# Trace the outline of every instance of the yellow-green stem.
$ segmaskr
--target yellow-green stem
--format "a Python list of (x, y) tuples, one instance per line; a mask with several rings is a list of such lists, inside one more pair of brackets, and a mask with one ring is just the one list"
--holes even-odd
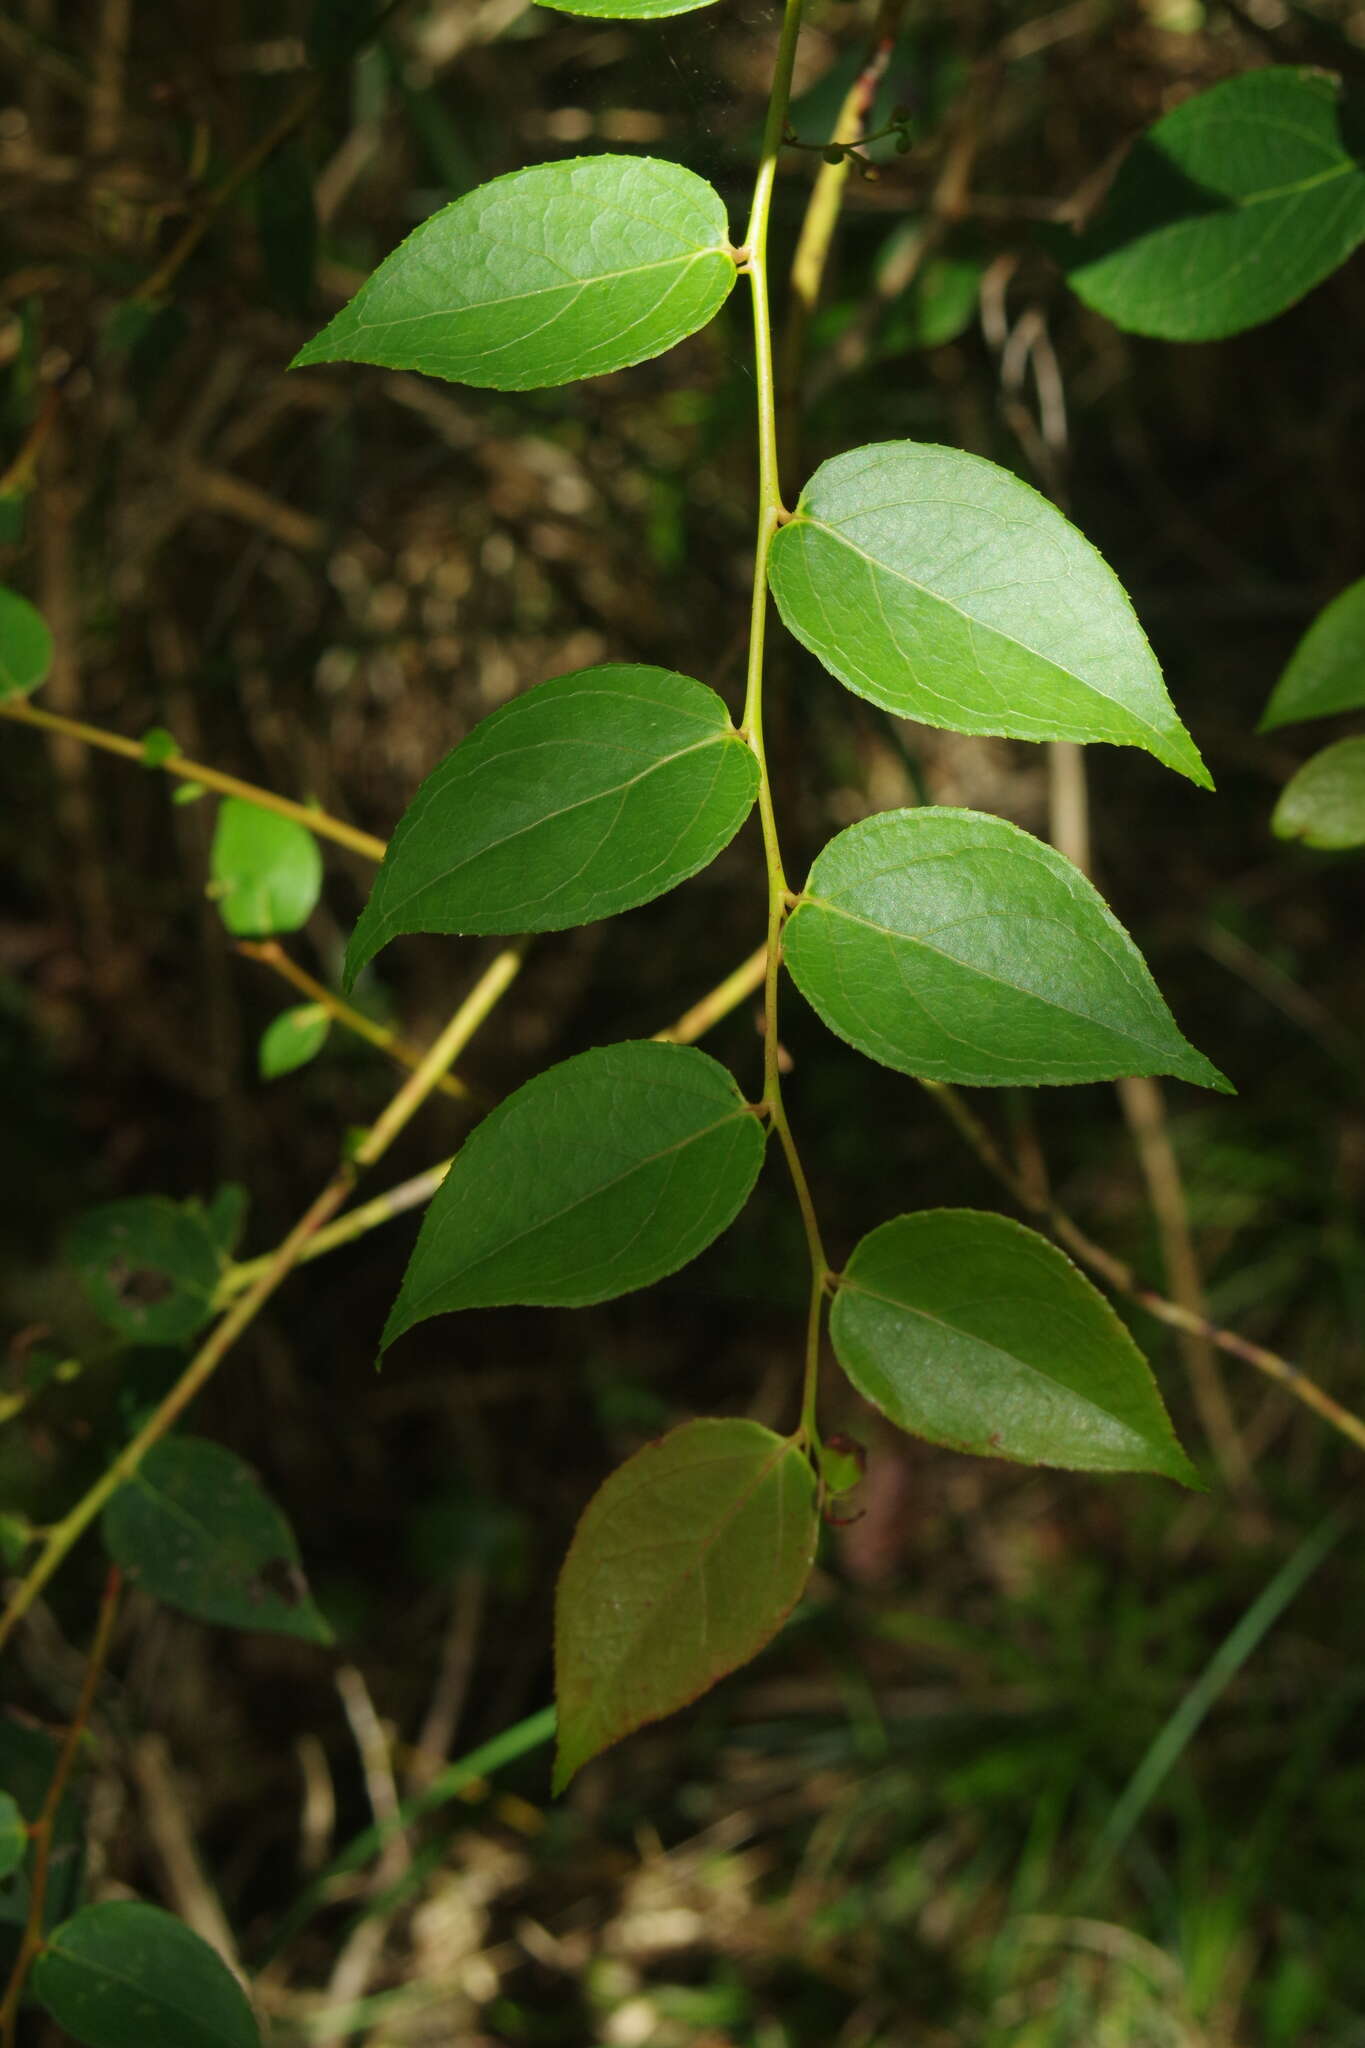
[(37, 1558), (15, 1590), (0, 1618), (0, 1647), (118, 1487), (134, 1474), (145, 1455), (163, 1436), (208, 1382), (229, 1350), (301, 1258), (306, 1245), (343, 1205), (360, 1174), (384, 1154), (462, 1051), (520, 969), (523, 949), (511, 946), (498, 955), (415, 1070), (406, 1080), (349, 1158), (343, 1160), (319, 1195), (262, 1267), (252, 1285), (224, 1315), (154, 1413), (77, 1504), (50, 1529)]
[(294, 801), (176, 753), (166, 759), (148, 762), (140, 742), (36, 707), (24, 699), (10, 699), (0, 704), (0, 716), (79, 741), (83, 744), (156, 769), (169, 775), (236, 797), (302, 823), (315, 833), (377, 862), (384, 858), (385, 841), (347, 824), (320, 809)]
[(799, 1434), (810, 1447), (816, 1444), (815, 1413), (822, 1303), (829, 1268), (808, 1184), (783, 1103), (779, 1059), (778, 1001), (782, 932), (790, 893), (783, 867), (764, 741), (763, 700), (768, 560), (773, 537), (786, 516), (781, 500), (773, 348), (767, 272), (768, 234), (777, 161), (785, 131), (804, 0), (787, 0), (745, 244), (745, 256), (752, 297), (757, 395), (759, 494), (744, 720), (745, 732), (760, 769), (759, 807), (768, 883), (767, 958), (764, 989), (764, 1104), (787, 1161), (805, 1231), (812, 1273)]

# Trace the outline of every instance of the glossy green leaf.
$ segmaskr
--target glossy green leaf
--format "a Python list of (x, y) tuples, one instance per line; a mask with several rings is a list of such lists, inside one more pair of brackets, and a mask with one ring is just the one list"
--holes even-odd
[(1126, 157), (1100, 215), (1082, 236), (1048, 238), (1079, 297), (1129, 332), (1183, 341), (1214, 340), (1277, 316), (1343, 263), (1365, 236), (1365, 103), (1323, 72), (1269, 67), (1224, 82), (1185, 102), (1154, 125)]
[(1047, 499), (1004, 469), (960, 450), (903, 441), (856, 449), (822, 465), (801, 495), (794, 517), (777, 532), (770, 554), (770, 582), (785, 625), (849, 688), (896, 715), (968, 733), (1137, 745), (1202, 786), (1212, 786), (1207, 771), (1166, 694), (1160, 670), (1122, 587), (1099, 553)]
[(1354, 736), (1329, 745), (1300, 768), (1283, 790), (1272, 817), (1272, 829), (1280, 839), (1303, 841), (1307, 846), (1323, 850), (1343, 850), (1365, 845), (1365, 736)]
[(149, 1345), (175, 1345), (191, 1337), (209, 1320), (221, 1268), (220, 1253), (202, 1211), (194, 1204), (179, 1205), (163, 1195), (124, 1199), (86, 1211), (76, 1219), (68, 1238), (67, 1254), (84, 1291), (100, 1318), (122, 1335)]
[(785, 932), (783, 957), (797, 985), (831, 1029), (877, 1061), (925, 1079), (975, 1085), (1068, 1083), (1164, 1073), (1206, 1086), (1228, 1088), (1220, 1073), (1182, 1037), (1133, 942), (1086, 878), (1056, 850), (997, 817), (956, 809), (928, 807), (876, 815), (841, 832), (818, 857)]
[(1365, 708), (1365, 577), (1340, 592), (1316, 618), (1296, 648), (1265, 709), (1258, 729), (1263, 732), (1301, 721)]
[(0, 1878), (7, 1878), (21, 1866), (28, 1852), (29, 1838), (27, 1826), (23, 1814), (12, 1796), (7, 1791), (0, 1791)]
[(269, 1080), (282, 1077), (311, 1062), (321, 1050), (329, 1035), (331, 1019), (326, 1009), (317, 1002), (290, 1007), (274, 1018), (263, 1034), (258, 1049), (258, 1068), (262, 1079)]
[(1075, 1469), (1155, 1472), (1198, 1486), (1198, 1478), (1178, 1444), (1150, 1370), (1122, 1322), (1089, 1281), (1047, 1239), (1003, 1216), (946, 1208), (899, 1217), (865, 1236), (839, 1277), (830, 1331), (837, 1358), (859, 1391), (899, 1427), (936, 1443), (971, 1453)]
[(657, 355), (710, 322), (736, 280), (722, 199), (709, 184), (682, 166), (648, 158), (602, 155), (530, 167), (499, 178), (462, 197), (424, 223), (381, 265), (347, 307), (296, 357), (296, 365), (342, 360), (424, 371), (454, 381), (506, 390), (540, 388), (613, 371)]
[(644, 1287), (687, 1264), (732, 1222), (752, 1190), (764, 1153), (765, 1130), (726, 1069), (698, 1050), (642, 1040), (601, 1047), (563, 1062), (522, 1086), (475, 1128), (431, 1202), (383, 1338), (384, 1346), (430, 1315), (461, 1308), (508, 1305), (584, 1306)]
[(740, 828), (758, 793), (758, 764), (716, 693), (687, 677), (653, 666), (607, 665), (544, 682), (490, 714), (428, 777), (395, 831), (347, 953), (347, 982), (393, 936), (414, 932), (497, 934), (557, 930), (603, 918), (656, 898), (708, 864)]
[(172, 1915), (140, 1902), (118, 1901), (83, 1908), (51, 1933), (33, 1971), (32, 1990), (38, 2002), (74, 2040), (88, 2048), (260, 2048), (260, 2036), (251, 2008), (235, 1977), (211, 1947)]
[(538, 4), (569, 14), (604, 19), (631, 21), (647, 21), (678, 15), (712, 4), (714, 0), (536, 0)]
[(24, 597), (0, 586), (0, 700), (29, 694), (43, 683), (51, 668), (54, 652), (52, 635), (42, 615)]
[(639, 1452), (605, 1482), (583, 1514), (561, 1572), (556, 1597), (556, 1679), (558, 1738), (554, 1785), (560, 1791), (585, 1762), (633, 1730), (680, 1708), (753, 1656), (772, 1638), (803, 1592), (813, 1559), (818, 1525), (814, 1474), (795, 1444), (748, 1420), (706, 1419), (685, 1424)]
[(305, 924), (317, 902), (322, 882), (322, 860), (315, 836), (296, 821), (231, 796), (220, 804), (211, 852), (212, 890), (227, 930), (238, 936), (263, 936), (297, 930)]
[(171, 1437), (154, 1445), (135, 1473), (112, 1497), (103, 1516), (102, 1535), (111, 1559), (156, 1599), (198, 1618), (236, 1628), (272, 1632), (326, 1645), (333, 1635), (309, 1595), (293, 1531), (248, 1464), (219, 1445), (192, 1437)]

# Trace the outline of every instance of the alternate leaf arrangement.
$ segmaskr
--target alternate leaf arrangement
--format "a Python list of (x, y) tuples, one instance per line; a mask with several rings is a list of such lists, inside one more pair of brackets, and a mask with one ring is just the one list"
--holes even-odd
[(996, 465), (955, 450), (896, 441), (826, 461), (789, 512), (780, 497), (767, 272), (768, 221), (800, 23), (800, 0), (788, 0), (749, 223), (733, 243), (720, 194), (680, 165), (612, 154), (517, 171), (458, 200), (415, 231), (296, 360), (364, 362), (513, 391), (559, 384), (657, 356), (710, 321), (743, 274), (751, 293), (758, 389), (759, 500), (746, 693), (739, 728), (706, 683), (662, 669), (614, 664), (548, 680), (484, 720), (429, 777), (396, 830), (346, 957), (348, 978), (403, 933), (502, 934), (557, 930), (650, 902), (707, 864), (758, 805), (768, 883), (763, 1080), (755, 1100), (707, 1053), (649, 1042), (600, 1046), (530, 1080), (475, 1130), (429, 1206), (383, 1345), (431, 1315), (479, 1305), (587, 1305), (652, 1284), (694, 1257), (736, 1218), (776, 1136), (806, 1228), (810, 1290), (799, 1419), (788, 1437), (746, 1421), (693, 1420), (631, 1458), (587, 1507), (560, 1577), (556, 1616), (557, 1785), (629, 1730), (676, 1709), (764, 1646), (800, 1598), (815, 1554), (825, 1481), (817, 1400), (826, 1307), (835, 1356), (861, 1394), (903, 1429), (968, 1451), (1092, 1470), (1149, 1470), (1196, 1483), (1144, 1361), (1114, 1314), (1059, 1250), (1022, 1226), (972, 1211), (929, 1211), (888, 1221), (833, 1270), (783, 1096), (779, 1005), (786, 974), (831, 1029), (880, 1063), (934, 1082), (1054, 1084), (1165, 1072), (1214, 1088), (1228, 1084), (1182, 1037), (1133, 944), (1086, 879), (1057, 852), (997, 818), (939, 807), (881, 815), (840, 833), (793, 892), (783, 862), (763, 734), (768, 590), (787, 628), (846, 687), (899, 715), (968, 733), (1135, 744), (1204, 787), (1210, 780), (1120, 585), (1100, 556), (1048, 501)]
[[(758, 496), (746, 686), (739, 722), (704, 679), (619, 661), (543, 681), (487, 717), (428, 776), (397, 826), (346, 954), (346, 987), (390, 943), (412, 933), (508, 937), (565, 930), (650, 903), (707, 867), (758, 809), (766, 883), (762, 1075), (738, 1076), (690, 1043), (604, 1043), (531, 1078), (478, 1124), (433, 1194), (380, 1349), (431, 1316), (482, 1306), (582, 1307), (652, 1285), (703, 1252), (744, 1208), (774, 1139), (803, 1224), (810, 1269), (802, 1370), (789, 1434), (731, 1417), (687, 1421), (614, 1472), (586, 1507), (558, 1581), (556, 1788), (630, 1731), (676, 1710), (762, 1649), (803, 1597), (825, 1507), (857, 1481), (859, 1460), (820, 1428), (823, 1335), (853, 1388), (894, 1426), (961, 1452), (1099, 1473), (1148, 1472), (1198, 1486), (1144, 1358), (1111, 1307), (1051, 1241), (1005, 1216), (934, 1208), (890, 1217), (832, 1266), (784, 1095), (780, 1003), (789, 978), (829, 1030), (884, 1067), (946, 1086), (1058, 1085), (1157, 1074), (1220, 1090), (1229, 1082), (1183, 1037), (1134, 944), (1084, 874), (1052, 847), (992, 815), (939, 805), (879, 814), (838, 833), (794, 888), (785, 869), (764, 740), (769, 596), (786, 630), (844, 687), (893, 714), (965, 734), (1134, 745), (1203, 789), (1213, 786), (1119, 580), (1079, 530), (1010, 471), (956, 449), (899, 441), (851, 450), (820, 465), (790, 509), (782, 502), (768, 280), (769, 217), (788, 115), (803, 0), (786, 0), (748, 222), (736, 241), (720, 193), (681, 164), (610, 153), (512, 171), (421, 224), (295, 360), (380, 365), (508, 392), (552, 387), (653, 359), (706, 326), (743, 279), (751, 301), (757, 394)], [(136, 1198), (89, 1212), (72, 1233), (70, 1260), (98, 1314), (131, 1341), (175, 1346), (222, 1316), (177, 1388), (53, 1537), (0, 1627), (1, 1639), (96, 1513), (114, 1565), (166, 1602), (218, 1623), (329, 1641), (287, 1523), (242, 1462), (214, 1444), (167, 1433), (244, 1324), (449, 1065), (517, 968), (512, 947), (300, 1224), (231, 1306), (221, 1288), (241, 1206)], [(1052, 243), (1078, 296), (1131, 332), (1208, 341), (1279, 313), (1365, 240), (1365, 173), (1340, 89), (1323, 75), (1273, 68), (1216, 86), (1160, 120), (1131, 154), (1095, 224)], [(146, 2040), (252, 2045), (257, 2026), (235, 1981), (187, 1928), (135, 1902), (80, 1908), (54, 1923), (45, 1866), (0, 2024), (10, 2027), (25, 1983), (61, 2026), (94, 2048), (125, 2042), (132, 2001)], [(302, 806), (226, 796), (212, 846), (212, 889), (229, 932), (266, 939), (304, 924), (321, 888), (320, 851)], [(1318, 619), (1270, 701), (1265, 727), (1365, 706), (1365, 581)], [(1365, 738), (1322, 753), (1285, 790), (1275, 829), (1323, 847), (1365, 843)], [(0, 698), (24, 698), (48, 673), (52, 637), (24, 598), (0, 590)], [(260, 1048), (262, 1076), (282, 1077), (317, 1054), (334, 1011), (313, 1001), (281, 1013)], [(66, 1755), (45, 1798), (0, 1804), (0, 1877), (59, 1825)], [(706, 0), (578, 0), (564, 11), (634, 21), (677, 13)], [(197, 781), (161, 733), (141, 757)]]

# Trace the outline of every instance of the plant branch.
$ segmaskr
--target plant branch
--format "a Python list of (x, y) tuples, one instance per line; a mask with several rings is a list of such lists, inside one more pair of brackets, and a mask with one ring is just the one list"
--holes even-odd
[(778, 1003), (782, 932), (790, 893), (782, 863), (764, 741), (763, 700), (768, 561), (773, 537), (786, 516), (781, 499), (772, 334), (767, 271), (767, 242), (777, 161), (785, 131), (803, 0), (787, 0), (744, 251), (752, 298), (758, 406), (759, 492), (744, 718), (745, 732), (760, 769), (759, 805), (768, 885), (768, 916), (764, 986), (764, 1104), (785, 1156), (802, 1217), (812, 1272), (800, 1431), (809, 1446), (816, 1442), (814, 1415), (823, 1293), (829, 1271), (809, 1186), (783, 1103), (779, 1060)]
[[(259, 942), (237, 941), (237, 952), (272, 969), (294, 988), (326, 1011), (334, 1021), (410, 1070), (418, 1068), (424, 1054), (391, 1029), (378, 1024), (353, 1007), (294, 962), (276, 941)], [(455, 1074), (443, 1074), (435, 1084), (438, 1091), (466, 1103), (474, 1100), (474, 1090)]]
[(493, 961), (413, 1073), (407, 1079), (350, 1156), (341, 1161), (329, 1181), (275, 1251), (269, 1255), (250, 1286), (226, 1312), (157, 1409), (75, 1507), (49, 1530), (36, 1560), (15, 1589), (0, 1618), (0, 1648), (107, 1500), (137, 1469), (146, 1453), (160, 1440), (207, 1383), (229, 1350), (298, 1262), (308, 1242), (343, 1206), (361, 1173), (381, 1158), (482, 1024), (521, 968), (522, 947), (505, 948)]
[(50, 1872), (53, 1837), (60, 1807), (90, 1715), (109, 1649), (123, 1583), (121, 1571), (111, 1566), (108, 1572), (76, 1710), (66, 1732), (39, 1815), (30, 1828), (33, 1856), (28, 1909), (20, 1947), (0, 2009), (0, 2048), (14, 2048), (20, 2004), (30, 1969), (42, 1946), (44, 1916)]
[(1249, 1364), (1287, 1390), (1361, 1450), (1365, 1450), (1365, 1421), (1344, 1407), (1291, 1361), (1222, 1327), (1144, 1286), (1131, 1267), (1090, 1238), (1070, 1217), (1015, 1170), (980, 1119), (952, 1086), (921, 1079), (921, 1084), (978, 1157), (1024, 1210), (1041, 1220), (1076, 1259), (1096, 1272), (1111, 1288), (1172, 1329), (1199, 1336), (1222, 1351)]
[(71, 739), (85, 745), (244, 800), (305, 825), (312, 832), (377, 862), (384, 857), (386, 842), (314, 807), (300, 803), (176, 753), (164, 760), (148, 761), (140, 742), (37, 707), (20, 697), (0, 702), (0, 716)]

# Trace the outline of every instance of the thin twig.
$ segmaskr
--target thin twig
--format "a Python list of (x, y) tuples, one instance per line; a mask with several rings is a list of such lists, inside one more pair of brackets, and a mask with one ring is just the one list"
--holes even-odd
[(28, 1911), (21, 1943), (0, 2010), (0, 2048), (14, 2048), (20, 2003), (30, 1970), (41, 1947), (54, 1832), (58, 1814), (90, 1714), (109, 1649), (123, 1583), (118, 1567), (109, 1567), (77, 1708), (65, 1735), (39, 1815), (30, 1828), (33, 1856)]
[[(268, 967), (320, 1007), (336, 1022), (402, 1065), (415, 1070), (424, 1056), (422, 1049), (409, 1043), (393, 1030), (373, 1022), (294, 962), (274, 940), (265, 942), (237, 941), (237, 952)], [(474, 1099), (474, 1090), (455, 1074), (441, 1075), (436, 1090), (466, 1103)]]
[(21, 698), (0, 700), (0, 715), (182, 779), (239, 798), (303, 824), (311, 831), (377, 862), (383, 859), (387, 843), (315, 807), (300, 803), (176, 753), (164, 759), (148, 759), (140, 742), (40, 708)]

